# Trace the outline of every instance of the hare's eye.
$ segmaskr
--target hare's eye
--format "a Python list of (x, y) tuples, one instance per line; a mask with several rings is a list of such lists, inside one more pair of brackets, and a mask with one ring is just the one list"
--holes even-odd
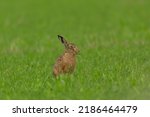
[(68, 47), (73, 48), (73, 46), (71, 45)]

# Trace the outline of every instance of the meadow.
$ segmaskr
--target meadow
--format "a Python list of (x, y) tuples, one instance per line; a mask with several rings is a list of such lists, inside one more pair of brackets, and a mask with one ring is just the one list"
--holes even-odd
[[(150, 99), (150, 21), (150, 13), (149, 0), (88, 0), (23, 0), (25, 1), (17, 0), (1, 0), (0, 3), (0, 99), (56, 99), (92, 99), (96, 100), (115, 99)], [(80, 53), (77, 57), (77, 66), (75, 72), (70, 75), (63, 75), (56, 79), (53, 77), (52, 72), (53, 66), (57, 57), (63, 53), (64, 47), (57, 38), (58, 34), (63, 35), (67, 40), (76, 44), (80, 50)]]

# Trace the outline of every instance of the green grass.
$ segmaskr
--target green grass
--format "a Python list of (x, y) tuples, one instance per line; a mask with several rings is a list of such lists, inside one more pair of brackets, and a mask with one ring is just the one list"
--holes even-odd
[[(98, 0), (38, 0), (26, 0), (22, 1), (18, 0), (1, 0), (0, 3), (0, 99), (150, 99), (150, 29), (150, 13), (149, 0), (104, 0), (106, 1)], [(76, 44), (80, 49), (80, 55), (77, 56), (77, 67), (74, 74), (61, 76), (56, 80), (52, 75), (53, 66), (57, 57), (62, 54), (64, 48), (57, 38), (58, 33), (64, 36), (70, 41)]]

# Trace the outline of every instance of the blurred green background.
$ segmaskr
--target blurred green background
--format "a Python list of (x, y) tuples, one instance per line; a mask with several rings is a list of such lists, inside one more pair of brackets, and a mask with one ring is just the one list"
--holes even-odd
[[(12, 0), (1, 0), (0, 3), (0, 99), (150, 99), (150, 50), (150, 4), (149, 0), (89, 0)], [(70, 75), (64, 75), (56, 80), (52, 75), (52, 71), (55, 60), (63, 53), (64, 48), (57, 38), (58, 34), (62, 35), (67, 38), (67, 40), (76, 44), (80, 50), (80, 54), (77, 58), (77, 67), (74, 73)]]

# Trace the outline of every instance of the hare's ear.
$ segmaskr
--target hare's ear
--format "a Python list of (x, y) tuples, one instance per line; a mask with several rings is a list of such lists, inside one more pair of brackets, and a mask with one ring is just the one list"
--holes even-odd
[(63, 38), (65, 37), (63, 37), (59, 35), (58, 34), (58, 38), (65, 46), (67, 43), (67, 41)]
[(65, 43), (65, 40), (62, 36), (58, 35), (58, 39), (63, 43)]

